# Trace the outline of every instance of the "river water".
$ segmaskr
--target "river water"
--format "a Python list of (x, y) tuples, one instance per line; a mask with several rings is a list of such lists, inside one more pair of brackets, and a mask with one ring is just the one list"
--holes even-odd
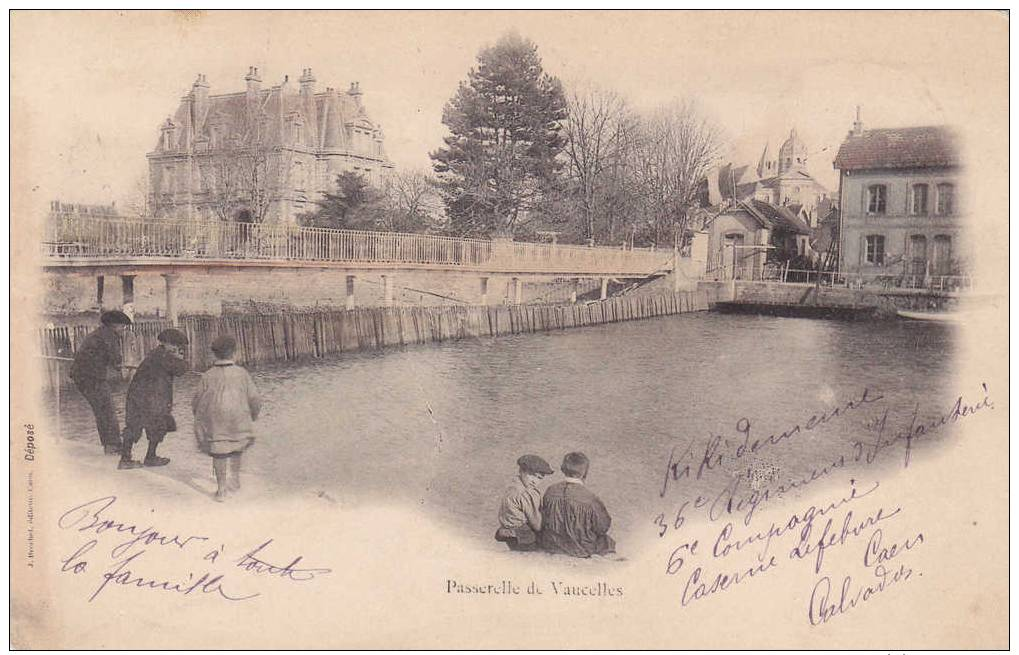
[[(864, 322), (728, 315), (705, 312), (550, 333), (417, 346), (296, 365), (278, 365), (253, 372), (265, 401), (258, 442), (245, 458), (245, 471), (275, 494), (315, 494), (351, 507), (387, 501), (421, 508), (423, 520), (437, 521), (484, 548), (502, 548), (492, 540), (499, 496), (515, 474), (515, 459), (524, 452), (542, 455), (556, 470), (565, 452), (584, 451), (592, 462), (587, 484), (603, 498), (614, 519), (613, 531), (623, 553), (630, 535), (650, 533), (670, 452), (719, 434), (732, 439), (738, 419), (749, 419), (756, 437), (766, 437), (861, 395), (864, 388), (906, 420), (918, 402), (921, 419), (946, 412), (959, 392), (953, 385), (954, 334), (945, 325), (903, 321)], [(753, 464), (770, 469), (775, 480), (800, 476), (845, 451), (875, 412), (861, 410), (761, 454)], [(178, 430), (161, 448), (174, 461), (159, 473), (185, 481), (211, 477), (209, 462), (193, 448), (189, 400), (198, 376), (190, 373), (176, 384)], [(98, 443), (90, 413), (79, 393), (66, 393), (61, 414), (65, 439)], [(914, 459), (950, 431), (915, 446)], [(901, 451), (887, 452), (888, 466), (901, 465)], [(111, 476), (147, 474), (151, 471), (116, 472), (110, 457)], [(115, 400), (123, 408), (122, 392)]]

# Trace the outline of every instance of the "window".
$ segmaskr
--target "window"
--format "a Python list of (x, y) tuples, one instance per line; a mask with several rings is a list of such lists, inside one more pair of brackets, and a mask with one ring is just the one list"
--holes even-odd
[(937, 204), (936, 209), (938, 214), (946, 215), (954, 213), (954, 185), (947, 183), (937, 184)]
[(873, 185), (868, 188), (868, 196), (867, 213), (872, 214), (884, 214), (886, 210), (886, 187), (883, 185)]
[(912, 186), (910, 198), (910, 213), (914, 215), (925, 215), (928, 211), (928, 186), (925, 184), (917, 184)]
[(871, 264), (880, 265), (884, 263), (884, 258), (885, 252), (884, 245), (885, 239), (883, 235), (868, 235), (866, 239), (865, 258), (865, 262)]

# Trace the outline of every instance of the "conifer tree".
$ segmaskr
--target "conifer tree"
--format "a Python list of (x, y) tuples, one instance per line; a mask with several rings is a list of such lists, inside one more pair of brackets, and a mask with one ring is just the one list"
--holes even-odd
[(450, 231), (462, 235), (484, 236), (510, 234), (521, 231), (527, 222), (529, 213), (540, 204), (560, 166), (557, 156), (564, 146), (560, 125), (568, 113), (560, 80), (545, 73), (535, 43), (514, 34), (509, 34), (479, 53), (477, 67), (472, 69), (444, 109), (443, 122), (449, 130), (444, 147), (431, 154), (448, 214)]

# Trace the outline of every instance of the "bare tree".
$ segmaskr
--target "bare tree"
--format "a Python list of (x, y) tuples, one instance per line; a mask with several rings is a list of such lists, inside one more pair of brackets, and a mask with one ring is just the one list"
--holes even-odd
[(641, 227), (653, 242), (662, 243), (670, 239), (680, 239), (686, 231), (689, 212), (695, 206), (698, 187), (720, 154), (722, 138), (719, 128), (703, 115), (695, 103), (688, 100), (662, 108), (640, 121), (639, 127), (632, 133), (628, 146), (628, 175), (645, 218)]
[(194, 165), (201, 180), (202, 202), (218, 219), (226, 221), (236, 220), (246, 210), (248, 222), (263, 223), (274, 202), (278, 201), (287, 185), (294, 153), (291, 148), (286, 148), (269, 137), (266, 118), (250, 116), (239, 129), (225, 139), (225, 143), (213, 143), (207, 152), (195, 154)]
[(563, 132), (566, 143), (561, 155), (566, 161), (565, 172), (570, 184), (570, 190), (582, 217), (586, 238), (593, 243), (596, 237), (596, 221), (599, 215), (607, 217), (613, 194), (612, 182), (616, 179), (624, 157), (627, 133), (632, 129), (634, 118), (623, 99), (614, 92), (594, 89), (572, 93), (567, 100), (569, 119), (564, 123)]
[(381, 189), (385, 207), (383, 227), (391, 231), (416, 232), (425, 232), (440, 226), (443, 209), (443, 202), (434, 176), (418, 168), (389, 172), (382, 180)]

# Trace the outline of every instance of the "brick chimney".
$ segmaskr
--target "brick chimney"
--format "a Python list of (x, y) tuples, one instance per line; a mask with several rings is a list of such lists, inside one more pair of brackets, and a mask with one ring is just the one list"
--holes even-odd
[(262, 80), (258, 68), (252, 66), (245, 77), (247, 93), (249, 97), (257, 95), (261, 90), (261, 84)]
[(191, 97), (194, 109), (192, 119), (195, 124), (205, 112), (208, 106), (209, 85), (204, 74), (199, 73), (196, 80), (192, 86)]
[(861, 109), (860, 105), (857, 105), (856, 110), (856, 119), (853, 124), (853, 127), (851, 132), (851, 136), (862, 136), (863, 132), (863, 124), (861, 120)]
[(316, 79), (313, 74), (311, 68), (307, 68), (302, 70), (302, 75), (299, 79), (301, 95), (308, 94), (314, 95), (315, 90), (315, 85)]

